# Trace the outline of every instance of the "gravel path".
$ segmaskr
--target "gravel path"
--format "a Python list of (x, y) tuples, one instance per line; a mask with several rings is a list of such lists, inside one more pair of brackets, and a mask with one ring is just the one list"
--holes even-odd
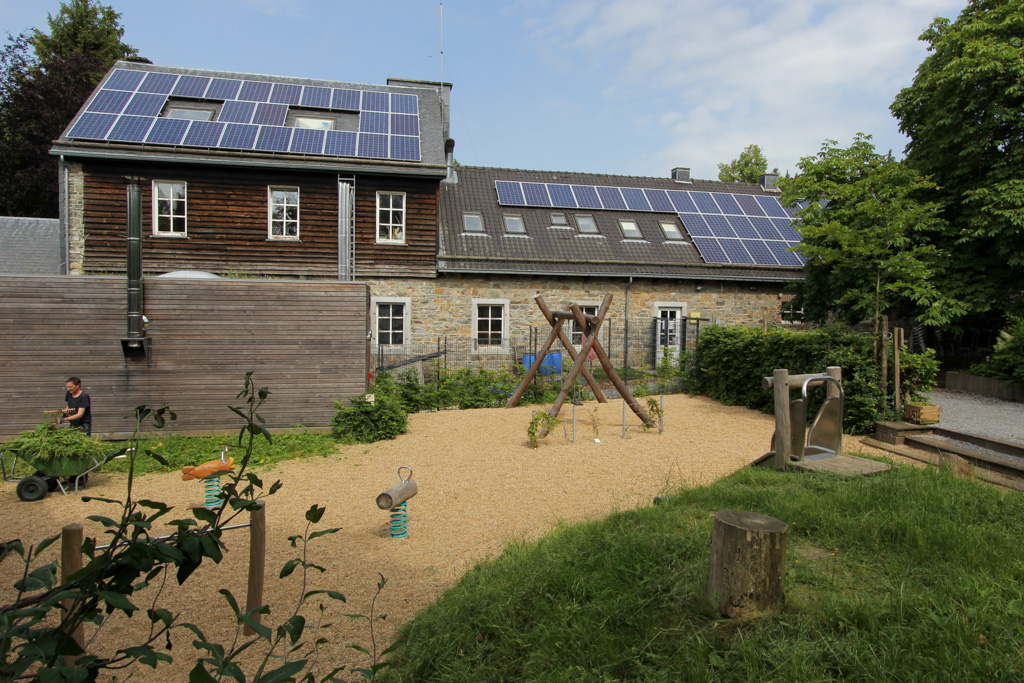
[(979, 395), (941, 389), (934, 389), (929, 396), (931, 403), (941, 407), (940, 426), (945, 428), (1012, 442), (1024, 442), (1024, 403), (1008, 401)]

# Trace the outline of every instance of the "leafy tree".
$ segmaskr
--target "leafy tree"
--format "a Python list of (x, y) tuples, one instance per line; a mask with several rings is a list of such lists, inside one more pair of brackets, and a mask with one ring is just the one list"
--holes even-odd
[(751, 144), (741, 152), (738, 158), (733, 160), (727, 164), (723, 163), (718, 164), (719, 171), (718, 180), (725, 182), (735, 182), (758, 183), (760, 175), (764, 174), (767, 169), (767, 161), (759, 146), (755, 144)]
[(882, 315), (907, 315), (927, 324), (943, 325), (964, 312), (963, 305), (934, 282), (935, 269), (949, 257), (940, 249), (924, 240), (941, 226), (937, 204), (919, 202), (915, 196), (935, 186), (889, 154), (878, 155), (868, 135), (858, 134), (849, 148), (838, 148), (836, 141), (826, 141), (817, 155), (802, 158), (798, 165), (801, 171), (795, 178), (781, 181), (783, 205), (800, 205), (795, 226), (804, 239), (796, 249), (807, 259), (805, 279), (795, 284), (796, 296), (791, 305), (813, 320), (823, 322), (834, 315), (852, 323), (873, 319), (876, 332)]
[(135, 56), (136, 50), (120, 41), (124, 30), (117, 25), (119, 15), (108, 7), (86, 0), (73, 0), (62, 4), (58, 15), (49, 17), (50, 35), (35, 29), (17, 36), (10, 36), (0, 55), (0, 212), (6, 215), (54, 217), (58, 214), (57, 160), (49, 155), (50, 146), (68, 124), (107, 70), (117, 59)]
[(957, 292), (975, 312), (993, 311), (1020, 316), (1024, 312), (1024, 106), (1024, 0), (971, 0), (954, 23), (939, 17), (920, 37), (929, 44), (930, 54), (919, 67), (913, 84), (901, 91), (890, 108), (910, 140), (906, 149), (906, 163), (938, 184), (934, 194), (949, 225), (947, 230), (932, 236), (933, 242), (957, 256), (946, 271), (942, 286)]

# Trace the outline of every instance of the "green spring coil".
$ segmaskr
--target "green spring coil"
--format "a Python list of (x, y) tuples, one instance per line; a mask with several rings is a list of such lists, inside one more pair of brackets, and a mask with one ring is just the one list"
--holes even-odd
[(407, 501), (390, 510), (390, 537), (395, 538), (403, 538), (408, 537), (407, 526)]
[(205, 502), (204, 504), (207, 509), (213, 509), (221, 507), (221, 499), (220, 476), (214, 476), (203, 479), (205, 495)]

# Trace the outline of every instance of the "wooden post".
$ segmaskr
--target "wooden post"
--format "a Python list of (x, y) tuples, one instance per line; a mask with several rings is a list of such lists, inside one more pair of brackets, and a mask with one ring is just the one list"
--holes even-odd
[(901, 388), (901, 349), (903, 341), (903, 327), (895, 327), (894, 332), (894, 406), (896, 413), (902, 415), (903, 410)]
[(880, 407), (884, 411), (887, 402), (888, 370), (889, 347), (888, 336), (888, 315), (882, 317), (882, 334), (881, 341), (882, 345), (881, 356), (881, 371), (880, 375), (882, 404)]
[(774, 468), (782, 471), (787, 468), (790, 460), (791, 450), (791, 430), (789, 387), (789, 376), (788, 369), (776, 369), (773, 373), (775, 423), (776, 427), (774, 449), (775, 449)]
[(554, 341), (561, 333), (562, 320), (558, 320), (553, 325), (551, 333), (543, 346), (535, 355), (534, 361), (524, 377), (516, 391), (506, 404), (506, 408), (514, 407), (521, 398), (529, 384), (533, 379), (541, 366), (544, 359)]
[[(66, 584), (70, 576), (83, 568), (81, 549), (84, 539), (84, 532), (82, 524), (75, 523), (66, 525), (62, 528), (61, 547), (61, 583)], [(80, 624), (70, 635), (73, 640), (84, 652), (84, 636), (83, 629)], [(61, 601), (66, 616), (73, 607), (74, 602), (71, 598)], [(65, 655), (65, 665), (74, 666), (77, 656)]]
[[(587, 336), (587, 340), (583, 345), (573, 364), (572, 368), (565, 379), (561, 390), (554, 404), (547, 412), (557, 416), (585, 363), (585, 358), (596, 345), (599, 349), (598, 338), (599, 327), (590, 329), (593, 333)], [(604, 299), (597, 312), (598, 323), (602, 320), (611, 302), (611, 296), (609, 293)], [(581, 317), (577, 317), (578, 322), (586, 329), (585, 322)], [(547, 431), (541, 427), (541, 436), (546, 435)], [(579, 311), (578, 306), (574, 312)], [(572, 305), (569, 310), (573, 310)]]
[[(590, 370), (584, 365), (581, 368), (581, 372), (594, 394), (596, 400), (600, 403), (606, 403), (607, 400)], [(559, 338), (571, 359), (575, 363), (577, 356), (577, 352), (573, 346), (570, 339), (562, 329), (559, 334)], [(551, 325), (555, 325), (555, 318), (553, 313), (548, 308), (540, 295), (536, 295), (534, 299), (542, 313)]]
[[(259, 608), (264, 604), (263, 596), (266, 550), (266, 520), (265, 499), (256, 500), (257, 507), (251, 511), (250, 528), (250, 546), (248, 580), (246, 603), (246, 612)], [(244, 628), (244, 635), (254, 635), (256, 631), (247, 624)], [(255, 614), (251, 617), (259, 623), (261, 615)]]
[(784, 580), (788, 525), (776, 519), (756, 513), (724, 509), (714, 514), (709, 577), (707, 595), (716, 605), (720, 613), (731, 618), (750, 618), (774, 612), (784, 603)]

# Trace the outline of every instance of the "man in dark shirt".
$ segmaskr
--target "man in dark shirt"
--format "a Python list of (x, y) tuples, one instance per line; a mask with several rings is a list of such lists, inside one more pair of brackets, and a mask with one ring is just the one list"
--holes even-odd
[(77, 377), (70, 377), (65, 384), (67, 391), (65, 398), (68, 407), (64, 411), (64, 420), (68, 421), (72, 427), (80, 430), (91, 437), (92, 418), (91, 413), (91, 403), (89, 395), (81, 390), (81, 380)]

